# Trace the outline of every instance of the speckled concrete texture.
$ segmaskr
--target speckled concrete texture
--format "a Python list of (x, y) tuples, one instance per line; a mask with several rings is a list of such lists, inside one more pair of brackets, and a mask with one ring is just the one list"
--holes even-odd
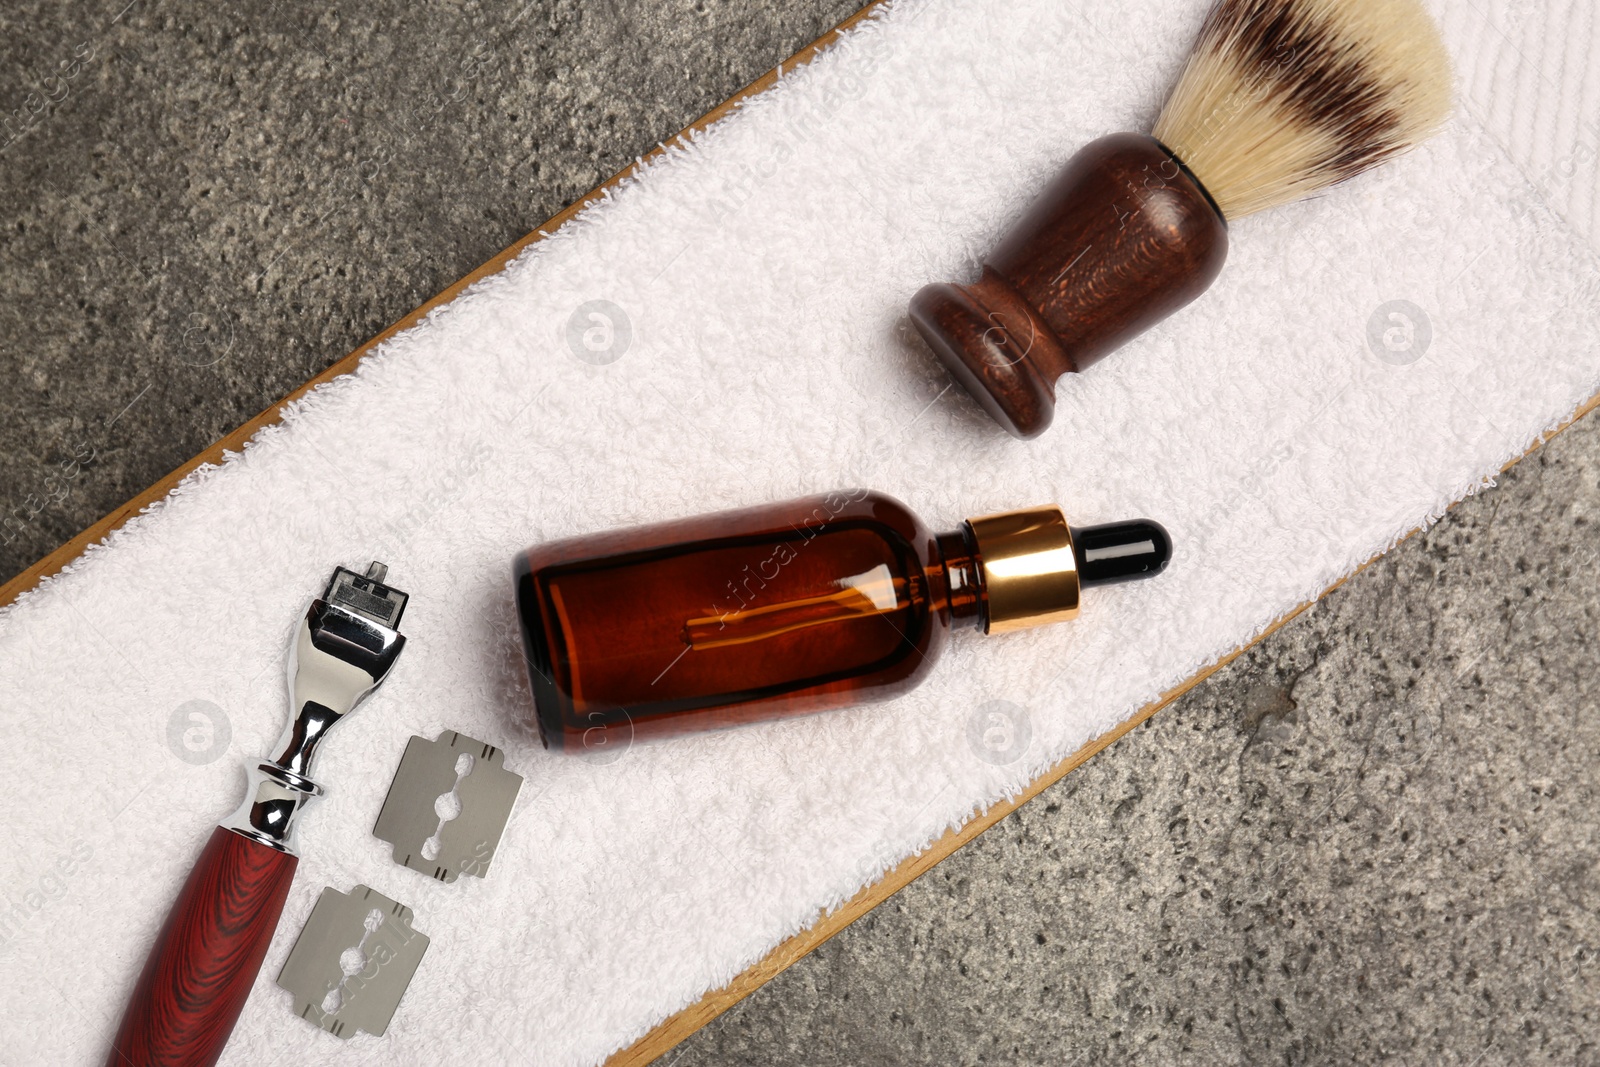
[[(1245, 1063), (1600, 1064), (1600, 607), (1600, 422), (1590, 418), (1393, 553), (666, 1056), (667, 1065)], [(854, 10), (857, 0), (471, 3), (200, 4), (189, 0), (18, 0), (0, 11), (0, 423), (0, 574), (13, 574), (387, 325)]]
[(17, 0), (0, 8), (0, 382), (0, 575), (13, 575), (474, 268), (857, 9), (857, 0), (745, 5), (728, 0), (565, 0), (208, 4), (185, 0)]
[(664, 1058), (673, 1067), (746, 1064), (858, 1067), (883, 1064), (1600, 1064), (1600, 603), (1600, 421), (1590, 417), (1512, 470), (1499, 487), (1464, 503), (1425, 535), (1409, 540), (1221, 672), (991, 830)]

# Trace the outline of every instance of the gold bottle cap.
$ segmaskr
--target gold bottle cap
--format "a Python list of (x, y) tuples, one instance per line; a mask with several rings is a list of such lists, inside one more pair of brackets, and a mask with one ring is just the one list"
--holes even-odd
[(1080, 587), (1070, 528), (1059, 507), (1048, 506), (985, 516), (968, 520), (981, 562), (988, 607), (987, 633), (1001, 633), (1072, 619), (1078, 614)]

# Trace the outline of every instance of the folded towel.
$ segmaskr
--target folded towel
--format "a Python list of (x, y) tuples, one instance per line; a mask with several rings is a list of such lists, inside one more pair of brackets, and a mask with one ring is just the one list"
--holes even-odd
[[(1230, 264), (1207, 296), (1087, 374), (1061, 382), (1054, 429), (1029, 444), (1002, 435), (941, 373), (907, 328), (905, 302), (925, 281), (972, 277), (975, 264), (1064, 160), (1100, 133), (1148, 127), (1203, 15), (1203, 0), (984, 4), (897, 1), (727, 120), (668, 153), (581, 217), (291, 409), (241, 454), (189, 478), (173, 495), (0, 616), (0, 698), (12, 742), (1, 749), (0, 1015), (33, 1044), (0, 1046), (0, 1061), (98, 1062), (158, 927), (209, 828), (238, 802), (244, 759), (264, 753), (285, 722), (283, 680), (289, 632), (333, 564), (382, 559), (412, 599), (405, 622), (411, 646), (388, 684), (329, 743), (319, 768), (330, 794), (304, 821), (299, 881), (224, 1063), (596, 1062), (740, 971), (944, 831), (1002, 798), (1479, 487), (1598, 390), (1594, 16), (1584, 0), (1520, 4), (1493, 26), (1470, 0), (1440, 6), (1462, 72), (1463, 108), (1439, 138), (1395, 164), (1321, 198), (1235, 224)], [(942, 528), (986, 511), (1058, 501), (1078, 524), (1144, 514), (1169, 526), (1178, 554), (1160, 581), (1097, 591), (1077, 623), (1004, 637), (963, 636), (921, 689), (895, 703), (631, 748), (602, 763), (543, 753), (531, 731), (510, 606), (509, 557), (529, 542), (856, 484), (887, 490)], [(370, 830), (408, 736), (449, 727), (500, 745), (527, 782), (489, 877), (442, 885), (395, 865)], [(433, 944), (386, 1037), (339, 1041), (294, 1017), (274, 978), (319, 891), (360, 882), (409, 905)], [(997, 747), (983, 737), (998, 721), (1012, 733)]]

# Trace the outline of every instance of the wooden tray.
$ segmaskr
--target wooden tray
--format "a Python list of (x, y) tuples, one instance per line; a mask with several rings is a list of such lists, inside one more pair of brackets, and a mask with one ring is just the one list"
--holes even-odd
[[(907, 859), (806, 930), (786, 940), (727, 985), (662, 1021), (637, 1042), (611, 1055), (605, 1067), (639, 1067), (659, 1057), (993, 825), (1302, 613), (1316, 601), (1308, 601), (1283, 616), (1255, 637), (1146, 706), (1112, 730), (1084, 746), (1034, 781), (1022, 795), (975, 814), (960, 830), (946, 833), (922, 852)], [(218, 441), (0, 587), (0, 608), (61, 570), (140, 511), (164, 498), (182, 479), (204, 464), (222, 462), (227, 452), (238, 452), (258, 431), (279, 421), (282, 408), (321, 384), (353, 371), (357, 363), (383, 341), (417, 324), (428, 312), (449, 302), (471, 284), (497, 272), (524, 249), (550, 235), (666, 149), (659, 146), (640, 161), (625, 168), (518, 241), (292, 392), (285, 398)], [(870, 16), (883, 0), (875, 0), (681, 131), (673, 140), (684, 139), (733, 113), (742, 102), (771, 88), (784, 74), (810, 62), (847, 30)], [(1566, 423), (1545, 435), (1509, 468), (1600, 405), (1599, 393), (1580, 407)], [(1323, 591), (1317, 601), (1374, 562), (1370, 561)]]

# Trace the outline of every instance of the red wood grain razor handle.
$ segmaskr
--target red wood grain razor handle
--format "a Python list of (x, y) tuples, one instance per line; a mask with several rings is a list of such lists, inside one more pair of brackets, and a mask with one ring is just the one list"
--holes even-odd
[(276, 747), (279, 754), (253, 767), (247, 797), (237, 812), (213, 832), (162, 927), (128, 1003), (107, 1062), (108, 1067), (208, 1067), (218, 1061), (253, 986), (275, 930), (297, 866), (296, 827), (298, 814), (324, 790), (309, 775), (320, 739), (385, 679), (406, 642), (397, 629), (408, 595), (385, 584), (386, 568), (374, 562), (364, 576), (338, 567), (322, 597), (312, 602), (292, 644), (289, 667), (292, 719)]
[(217, 1061), (242, 1010), (272, 938), (297, 865), (297, 858), (219, 825), (213, 833), (168, 916), (128, 1004), (109, 1063), (125, 1065), (212, 1064)]

